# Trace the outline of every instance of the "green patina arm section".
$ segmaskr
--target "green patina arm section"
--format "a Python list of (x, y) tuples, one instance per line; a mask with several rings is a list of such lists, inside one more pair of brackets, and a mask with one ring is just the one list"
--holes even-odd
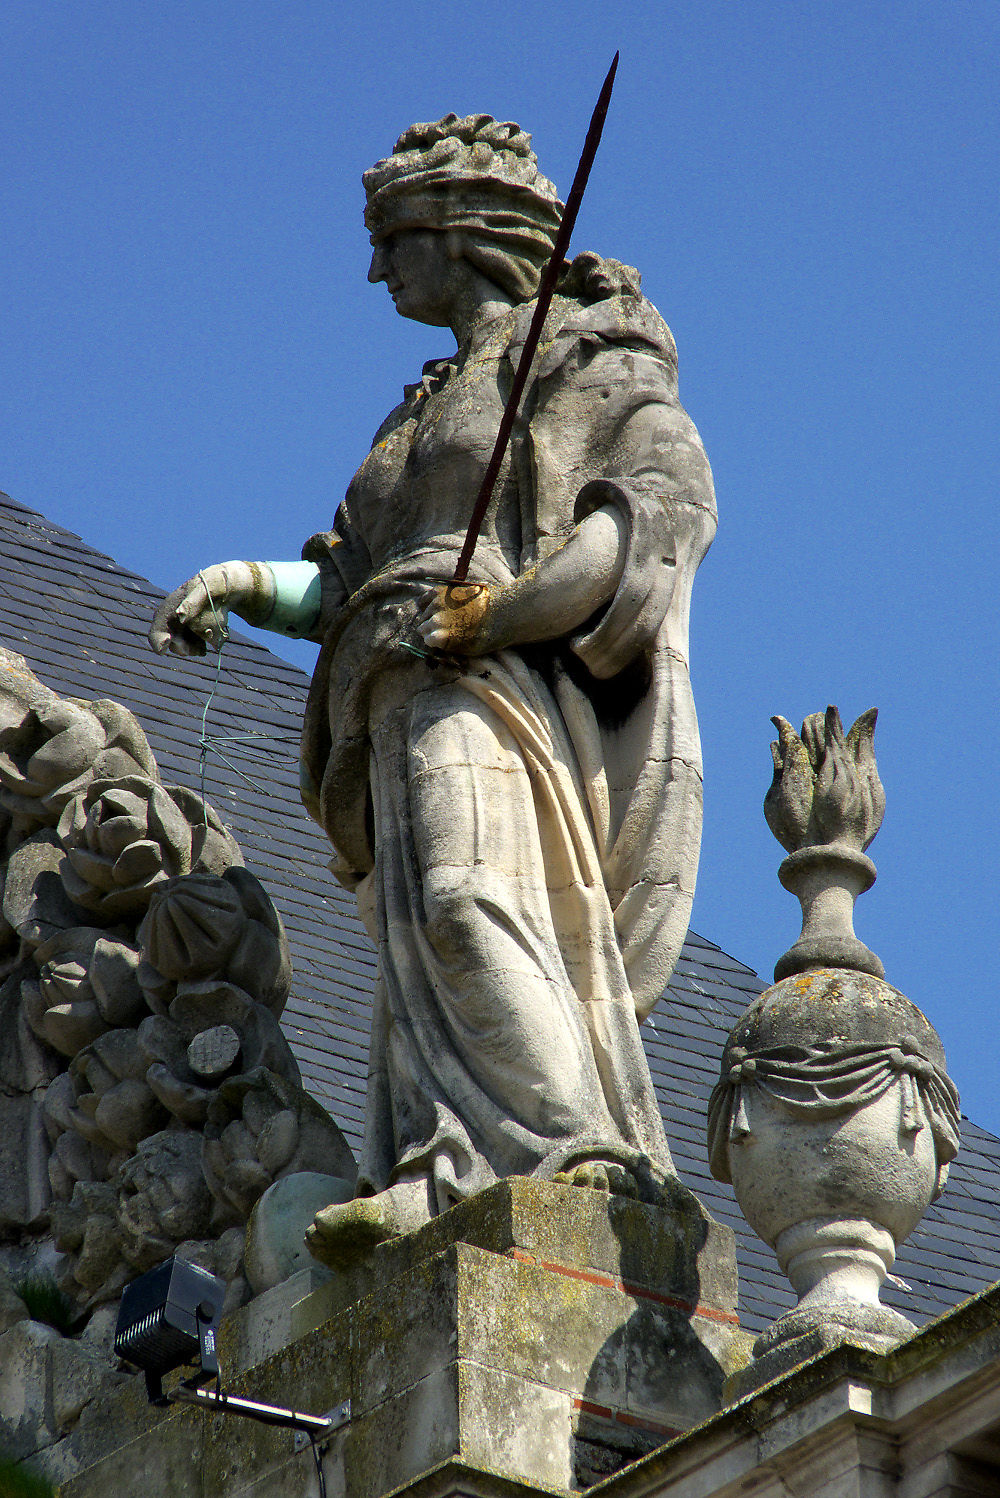
[(274, 580), (274, 601), (268, 616), (258, 622), (260, 627), (294, 637), (307, 637), (318, 622), (321, 606), (321, 584), (320, 569), (315, 563), (306, 561), (269, 561), (261, 564), (269, 570)]

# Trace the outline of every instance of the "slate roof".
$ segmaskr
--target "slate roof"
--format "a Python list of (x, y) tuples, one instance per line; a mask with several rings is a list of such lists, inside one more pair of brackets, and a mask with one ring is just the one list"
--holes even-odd
[[(166, 780), (198, 788), (202, 711), (210, 696), (207, 730), (217, 740), (205, 763), (205, 793), (240, 841), (247, 863), (265, 884), (286, 921), (296, 978), (282, 1021), (308, 1086), (357, 1148), (362, 1134), (368, 1039), (368, 1009), (375, 959), (350, 897), (327, 872), (328, 845), (298, 801), (297, 736), (308, 682), (306, 675), (256, 643), (234, 635), (218, 670), (215, 661), (185, 661), (152, 655), (144, 636), (161, 591), (42, 516), (0, 494), (0, 643), (24, 655), (41, 679), (63, 695), (113, 698), (137, 713)], [(755, 1331), (767, 1324), (794, 1299), (770, 1252), (745, 1225), (729, 1189), (712, 1180), (707, 1165), (703, 1124), (725, 1037), (738, 1014), (765, 986), (752, 971), (692, 931), (674, 977), (643, 1034), (677, 1170), (716, 1217), (737, 1232), (743, 1325)], [(918, 1322), (935, 1316), (1000, 1277), (1000, 1140), (967, 1122), (947, 1190), (900, 1252), (895, 1271), (908, 1287), (887, 1289), (885, 1299)]]

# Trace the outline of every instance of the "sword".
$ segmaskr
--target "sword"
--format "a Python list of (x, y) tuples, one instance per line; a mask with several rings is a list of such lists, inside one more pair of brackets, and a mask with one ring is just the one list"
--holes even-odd
[(593, 113), (581, 156), (550, 258), (541, 279), (535, 309), (500, 425), (492, 454), (475, 503), (465, 539), (450, 586), (464, 583), (511, 434), (545, 319), (548, 313), (592, 166), (599, 146), (620, 56), (616, 52)]

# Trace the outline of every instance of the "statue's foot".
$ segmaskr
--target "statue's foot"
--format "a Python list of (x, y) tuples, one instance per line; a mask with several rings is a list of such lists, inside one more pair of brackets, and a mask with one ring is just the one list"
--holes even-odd
[(633, 1199), (640, 1199), (640, 1186), (632, 1172), (622, 1165), (602, 1160), (590, 1160), (578, 1163), (569, 1170), (556, 1173), (553, 1178), (556, 1182), (585, 1187)]
[(326, 1207), (318, 1213), (305, 1235), (306, 1246), (313, 1257), (334, 1270), (342, 1272), (365, 1259), (378, 1244), (422, 1226), (430, 1217), (427, 1201), (428, 1195), (426, 1180), (401, 1182), (381, 1193)]
[(377, 1244), (399, 1234), (400, 1230), (393, 1220), (393, 1214), (382, 1209), (377, 1198), (362, 1198), (343, 1204), (334, 1204), (321, 1210), (305, 1233), (306, 1246), (314, 1258), (331, 1268), (342, 1271), (367, 1256)]

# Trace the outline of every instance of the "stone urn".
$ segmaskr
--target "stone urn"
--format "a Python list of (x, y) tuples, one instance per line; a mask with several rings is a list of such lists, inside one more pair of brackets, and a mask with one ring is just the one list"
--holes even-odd
[(783, 883), (796, 889), (803, 904), (803, 936), (776, 966), (777, 982), (754, 1002), (733, 1028), (724, 1050), (721, 1075), (710, 1102), (708, 1136), (711, 1169), (716, 1178), (732, 1183), (739, 1206), (755, 1231), (773, 1250), (800, 1299), (755, 1344), (756, 1359), (796, 1338), (820, 1331), (827, 1341), (850, 1338), (884, 1350), (909, 1336), (915, 1328), (904, 1316), (880, 1303), (879, 1291), (903, 1242), (942, 1189), (959, 1143), (958, 1095), (945, 1070), (945, 1057), (938, 1035), (918, 1008), (882, 978), (881, 962), (853, 935), (853, 899), (874, 880), (875, 869), (862, 850), (876, 833), (885, 806), (871, 745), (875, 714), (866, 714), (845, 738), (835, 708), (804, 723), (801, 738), (781, 719), (775, 754), (775, 779), (764, 812), (791, 854), (782, 867)]

